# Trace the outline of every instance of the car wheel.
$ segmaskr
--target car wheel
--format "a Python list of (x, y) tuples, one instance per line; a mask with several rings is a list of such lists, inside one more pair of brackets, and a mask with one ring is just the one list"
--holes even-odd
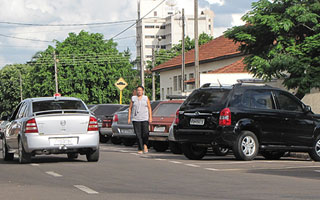
[(3, 160), (6, 161), (12, 161), (14, 158), (14, 153), (8, 153), (8, 149), (4, 139), (2, 139), (2, 150)]
[(122, 140), (121, 139), (116, 137), (112, 137), (111, 140), (112, 143), (116, 145), (120, 145), (122, 142)]
[(169, 147), (170, 151), (174, 154), (182, 154), (181, 144), (176, 142), (169, 142)]
[(79, 154), (80, 153), (67, 153), (68, 160), (73, 160), (78, 158)]
[(98, 162), (99, 158), (99, 148), (94, 151), (91, 151), (86, 154), (87, 161), (90, 162)]
[(226, 147), (213, 147), (213, 152), (214, 152), (216, 156), (225, 156), (229, 153), (230, 149)]
[(31, 153), (27, 153), (25, 150), (21, 139), (19, 139), (18, 151), (19, 161), (20, 164), (26, 164), (31, 162), (32, 153), (31, 155)]
[(278, 160), (282, 157), (284, 156), (285, 152), (269, 151), (263, 151), (259, 153), (266, 159), (269, 160)]
[(101, 135), (100, 133), (100, 143), (107, 143), (109, 141), (109, 137), (108, 137), (104, 135)]
[(312, 149), (309, 152), (309, 154), (312, 160), (313, 159), (315, 161), (320, 161), (320, 135), (314, 142)]
[(164, 152), (168, 149), (169, 145), (168, 147), (168, 142), (164, 142), (154, 141), (153, 144), (153, 148), (158, 152)]
[(136, 143), (136, 139), (129, 139), (125, 138), (127, 139), (122, 139), (123, 144), (126, 146), (132, 146)]
[(257, 156), (259, 148), (259, 144), (257, 138), (255, 134), (249, 131), (244, 131), (240, 133), (234, 145), (233, 150), (234, 154), (237, 159), (242, 160), (248, 161), (252, 160)]
[(182, 151), (185, 156), (189, 159), (194, 160), (199, 160), (203, 158), (206, 155), (208, 147), (198, 146), (196, 144), (188, 143), (183, 143), (182, 146)]

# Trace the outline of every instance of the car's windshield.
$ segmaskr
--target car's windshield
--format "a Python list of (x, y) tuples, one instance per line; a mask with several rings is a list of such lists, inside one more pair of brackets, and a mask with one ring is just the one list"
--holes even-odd
[(76, 100), (48, 100), (46, 101), (41, 101), (33, 102), (32, 105), (34, 114), (36, 112), (55, 110), (86, 110), (86, 108), (84, 104), (80, 101)]
[(179, 103), (162, 103), (164, 104), (160, 104), (159, 107), (157, 107), (153, 114), (153, 116), (173, 116), (177, 113), (176, 112), (179, 108), (181, 104)]

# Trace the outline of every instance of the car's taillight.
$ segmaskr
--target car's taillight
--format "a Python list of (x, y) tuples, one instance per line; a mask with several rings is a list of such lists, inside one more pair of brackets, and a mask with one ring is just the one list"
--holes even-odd
[(26, 122), (25, 131), (25, 133), (38, 133), (38, 129), (37, 126), (36, 121), (34, 118), (29, 120)]
[(231, 124), (231, 112), (229, 108), (225, 108), (221, 111), (219, 119), (219, 125), (222, 126), (230, 126)]
[(119, 120), (118, 115), (116, 113), (113, 117), (113, 122), (118, 122)]
[(96, 118), (94, 117), (90, 117), (90, 119), (88, 127), (88, 131), (98, 131), (98, 123)]
[(180, 112), (179, 108), (176, 113), (175, 124), (179, 124), (179, 110)]

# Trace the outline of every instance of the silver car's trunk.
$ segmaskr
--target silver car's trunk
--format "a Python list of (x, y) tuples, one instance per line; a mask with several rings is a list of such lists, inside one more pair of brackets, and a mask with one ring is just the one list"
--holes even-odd
[(122, 111), (124, 112), (119, 112), (117, 113), (118, 117), (119, 121), (118, 119), (118, 124), (128, 124), (128, 111)]
[(87, 114), (62, 114), (58, 115), (46, 115), (36, 116), (36, 121), (38, 128), (39, 134), (49, 135), (53, 134), (57, 135), (62, 134), (60, 135), (79, 134), (83, 134), (87, 133), (90, 116)]

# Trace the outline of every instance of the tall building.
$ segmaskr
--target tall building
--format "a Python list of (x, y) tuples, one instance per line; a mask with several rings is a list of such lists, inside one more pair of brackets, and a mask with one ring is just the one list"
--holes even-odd
[[(138, 19), (144, 18), (140, 20), (136, 27), (137, 37), (137, 56), (143, 59), (144, 68), (147, 61), (152, 59), (152, 48), (155, 48), (155, 50), (164, 49), (171, 49), (174, 45), (179, 43), (182, 39), (182, 17), (181, 12), (182, 8), (178, 8), (174, 0), (168, 0), (164, 3), (151, 12), (149, 12), (164, 0), (138, 0)], [(204, 10), (199, 12), (199, 34), (204, 33), (213, 36), (213, 21), (214, 15), (213, 11), (209, 10)], [(185, 15), (185, 36), (189, 36), (192, 40), (194, 37), (194, 15)]]

